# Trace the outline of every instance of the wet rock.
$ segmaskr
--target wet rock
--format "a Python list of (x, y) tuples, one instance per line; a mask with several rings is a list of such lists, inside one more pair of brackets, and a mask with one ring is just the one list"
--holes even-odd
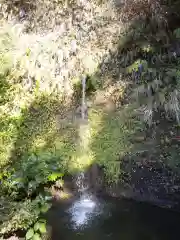
[[(179, 206), (180, 200), (180, 178), (171, 171), (166, 167), (157, 162), (153, 163), (147, 161), (145, 165), (140, 166), (139, 164), (133, 163), (132, 172), (131, 170), (130, 178), (124, 182), (117, 183), (113, 186), (106, 186), (106, 190), (109, 195), (116, 197), (123, 197), (133, 199), (138, 201), (147, 202), (162, 207), (174, 209), (180, 212), (180, 204)], [(129, 170), (129, 165), (128, 168)]]

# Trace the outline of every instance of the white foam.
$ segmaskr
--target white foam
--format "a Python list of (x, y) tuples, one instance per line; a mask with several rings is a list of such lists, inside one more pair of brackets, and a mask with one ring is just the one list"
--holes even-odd
[(75, 201), (68, 211), (71, 216), (72, 223), (74, 228), (76, 229), (85, 225), (96, 216), (99, 208), (99, 205), (97, 201), (92, 195), (86, 194), (85, 193), (76, 201)]

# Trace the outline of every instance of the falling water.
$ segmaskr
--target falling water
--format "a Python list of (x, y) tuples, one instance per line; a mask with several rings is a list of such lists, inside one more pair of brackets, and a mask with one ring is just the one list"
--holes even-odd
[[(101, 212), (102, 208), (96, 197), (88, 190), (89, 188), (84, 172), (80, 172), (77, 176), (75, 180), (76, 185), (80, 194), (80, 196), (72, 205), (69, 209), (68, 212), (71, 216), (72, 224), (74, 229), (85, 227), (89, 222), (91, 220)], [(86, 96), (86, 78), (87, 77), (83, 76), (82, 81), (82, 94), (81, 111), (82, 125), (80, 129), (80, 146), (81, 150), (85, 152), (85, 154), (88, 150), (88, 135), (89, 133), (88, 122), (84, 121), (87, 117)]]
[(86, 78), (84, 75), (82, 78), (82, 100), (81, 111), (81, 115), (83, 121), (85, 119), (86, 107), (85, 101), (86, 89)]
[[(85, 116), (87, 112), (86, 109), (85, 99), (86, 95), (86, 76), (83, 76), (82, 79), (82, 95), (81, 112), (81, 116), (83, 121), (85, 120)], [(76, 186), (77, 184), (78, 189), (80, 192), (84, 192), (88, 187), (86, 183), (85, 182), (85, 176), (84, 172), (81, 172), (77, 177), (76, 182)], [(83, 131), (82, 135), (80, 131), (80, 135), (81, 141), (80, 145), (81, 145), (80, 147), (84, 150), (87, 146), (88, 142), (87, 144), (85, 144), (86, 140), (86, 135), (84, 131)], [(85, 128), (82, 129), (85, 130)], [(84, 126), (84, 121), (83, 124)], [(87, 127), (86, 128), (87, 130)]]
[(80, 194), (80, 198), (74, 202), (73, 203), (69, 209), (68, 212), (71, 216), (72, 228), (76, 229), (80, 229), (84, 228), (97, 216), (101, 214), (103, 209), (102, 206), (95, 196), (91, 194), (87, 191), (85, 191), (81, 196)]
[(88, 185), (85, 180), (85, 176), (84, 172), (80, 172), (77, 176), (76, 181), (76, 185), (78, 189), (78, 191), (83, 193), (84, 191), (88, 189)]

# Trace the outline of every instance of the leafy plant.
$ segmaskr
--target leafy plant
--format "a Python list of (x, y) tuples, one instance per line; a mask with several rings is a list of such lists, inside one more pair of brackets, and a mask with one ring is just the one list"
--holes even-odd
[(34, 235), (34, 231), (31, 227), (27, 232), (26, 235), (26, 239), (29, 240), (27, 239), (32, 239), (32, 238)]
[(59, 167), (56, 163), (56, 158), (51, 160), (48, 158), (52, 156), (47, 157), (39, 156), (32, 155), (25, 161), (23, 161), (19, 170), (13, 172), (12, 168), (10, 172), (9, 170), (9, 175), (6, 177), (4, 174), (2, 177), (2, 183), (4, 188), (8, 191), (10, 195), (15, 197), (18, 194), (24, 189), (28, 196), (29, 195), (36, 191), (37, 188), (41, 185), (45, 184), (49, 182), (54, 182), (59, 179), (62, 179), (63, 175), (65, 175), (58, 171)]
[(54, 173), (49, 174), (47, 179), (50, 181), (55, 181), (60, 178), (63, 177), (64, 174), (56, 172), (52, 172)]
[[(21, 206), (18, 211), (14, 210), (12, 219), (9, 219), (8, 222), (4, 221), (2, 226), (3, 232), (7, 232), (21, 228), (23, 229), (27, 229), (35, 223), (34, 228), (29, 229), (26, 235), (26, 239), (43, 239), (42, 237), (46, 232), (45, 220), (41, 219), (37, 221), (37, 220), (42, 214), (46, 213), (51, 206), (49, 201), (52, 197), (47, 193), (43, 191), (41, 195), (40, 191), (42, 190), (37, 190), (39, 186), (47, 183), (50, 184), (58, 180), (62, 180), (63, 174), (57, 171), (60, 167), (54, 163), (56, 163), (56, 159), (51, 158), (51, 160), (46, 156), (42, 158), (32, 155), (27, 160), (22, 162), (19, 168), (15, 169), (11, 168), (10, 171), (4, 171), (1, 175), (1, 185), (4, 187), (0, 190), (4, 192), (2, 193), (8, 192), (11, 197), (16, 200), (18, 196), (21, 200)], [(33, 208), (34, 209), (29, 211), (23, 210), (23, 204), (22, 202), (27, 203), (26, 196), (29, 196), (37, 191), (37, 196), (35, 200), (29, 201), (30, 209)], [(22, 195), (24, 191), (27, 195)], [(32, 219), (30, 218), (32, 213)]]
[(1, 213), (1, 217), (2, 223), (0, 220), (0, 234), (3, 234), (12, 232), (16, 231), (20, 229), (26, 230), (27, 229), (39, 218), (39, 214), (41, 213), (40, 209), (41, 205), (39, 205), (42, 198), (37, 197), (37, 198), (33, 200), (27, 199), (19, 201), (21, 202), (13, 201), (10, 199), (6, 198), (7, 205), (3, 204), (7, 208), (2, 209), (0, 213)]
[(26, 236), (26, 240), (38, 240), (42, 239), (43, 234), (45, 234), (47, 230), (46, 229), (46, 221), (44, 219), (40, 219), (34, 224), (33, 228), (31, 228), (27, 231)]

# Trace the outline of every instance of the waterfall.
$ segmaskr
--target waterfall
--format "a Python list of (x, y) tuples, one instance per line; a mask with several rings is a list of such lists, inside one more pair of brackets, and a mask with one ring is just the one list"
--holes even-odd
[[(88, 124), (84, 121), (86, 117), (86, 111), (87, 113), (86, 105), (85, 100), (86, 102), (86, 76), (83, 76), (82, 79), (82, 92), (81, 109), (81, 117), (83, 121), (82, 121), (80, 126), (79, 127), (79, 144), (80, 152), (81, 150), (83, 154), (84, 153), (88, 145), (88, 138), (87, 134)], [(80, 172), (77, 176), (75, 180), (76, 185), (78, 189), (78, 192), (82, 192), (86, 190), (88, 187), (88, 186), (85, 180), (85, 176), (84, 172)]]
[[(87, 119), (86, 113), (87, 115), (86, 97), (86, 76), (83, 76), (82, 79), (82, 94), (81, 111), (81, 117), (83, 121), (82, 123), (83, 127), (81, 125), (80, 128), (80, 147), (82, 151), (85, 151), (87, 147), (88, 143), (88, 137), (86, 133), (87, 133), (88, 125), (87, 127), (84, 121), (86, 117)], [(88, 189), (88, 184), (86, 182), (85, 176), (84, 172), (80, 172), (77, 177), (76, 180), (76, 186), (78, 187), (78, 191), (81, 192), (83, 192)]]
[(88, 189), (88, 183), (86, 183), (85, 178), (85, 174), (82, 172), (80, 172), (77, 176), (75, 183), (76, 181), (76, 185), (78, 189), (78, 191), (82, 193)]
[[(99, 203), (97, 199), (89, 190), (88, 181), (86, 181), (86, 177), (84, 173), (85, 172), (80, 172), (75, 179), (75, 183), (77, 187), (80, 197), (75, 201), (73, 203), (69, 209), (68, 212), (71, 216), (72, 223), (72, 227), (76, 229), (79, 228), (85, 227), (89, 222), (91, 218), (91, 220), (100, 213), (100, 208)], [(80, 146), (81, 150), (85, 152), (88, 151), (88, 129), (89, 131), (88, 124), (83, 120), (87, 119), (86, 95), (86, 78), (87, 77), (83, 76), (82, 81), (82, 92), (81, 113), (81, 117), (83, 121), (82, 123), (80, 134)]]
[(86, 90), (86, 78), (84, 75), (82, 78), (82, 99), (81, 112), (81, 116), (83, 121), (85, 118), (85, 114), (87, 109), (86, 108), (85, 100)]

